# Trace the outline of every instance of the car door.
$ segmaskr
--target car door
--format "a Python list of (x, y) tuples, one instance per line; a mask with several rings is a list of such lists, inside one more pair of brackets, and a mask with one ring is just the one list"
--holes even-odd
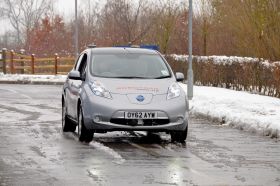
[[(73, 117), (74, 109), (72, 105), (73, 105), (73, 100), (72, 87), (71, 89), (74, 80), (67, 78), (65, 86), (65, 103), (67, 110), (67, 115), (71, 117), (72, 119)], [(75, 63), (75, 65), (73, 69), (71, 70), (76, 70), (77, 67), (80, 63), (82, 59), (83, 54), (81, 54), (77, 59)]]
[[(74, 119), (77, 119), (77, 115), (78, 111), (77, 112), (77, 107), (81, 86), (83, 82), (82, 80), (75, 80), (71, 79), (73, 80), (69, 80), (69, 94), (68, 101), (69, 99), (68, 108), (68, 115)], [(74, 70), (79, 71), (81, 75), (82, 76), (83, 76), (85, 69), (87, 65), (87, 55), (86, 53), (82, 53), (79, 58), (76, 65)]]

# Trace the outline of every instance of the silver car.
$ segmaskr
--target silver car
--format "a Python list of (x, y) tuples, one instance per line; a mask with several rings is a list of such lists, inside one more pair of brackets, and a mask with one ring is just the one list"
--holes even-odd
[(173, 74), (172, 70), (162, 55), (157, 51), (147, 49), (135, 48), (112, 48), (89, 48), (82, 52), (78, 58), (73, 70), (69, 72), (67, 79), (63, 87), (62, 98), (62, 128), (64, 132), (74, 132), (78, 125), (78, 135), (80, 141), (89, 142), (93, 139), (93, 133), (103, 133), (111, 131), (135, 131), (164, 132), (171, 133), (171, 141), (184, 142), (187, 136), (188, 128), (188, 102), (185, 93), (178, 84), (179, 81), (183, 81), (184, 77), (182, 73)]

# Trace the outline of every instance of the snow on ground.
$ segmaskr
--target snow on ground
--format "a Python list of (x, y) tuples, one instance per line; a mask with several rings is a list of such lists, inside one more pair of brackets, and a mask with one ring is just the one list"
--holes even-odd
[[(266, 96), (257, 95), (245, 92), (213, 87), (195, 86), (194, 89), (194, 98), (190, 101), (190, 105), (191, 113), (202, 116), (206, 117), (221, 124), (233, 126), (242, 130), (250, 131), (263, 134), (262, 135), (273, 137), (279, 137), (280, 125), (280, 99)], [(182, 88), (187, 92), (187, 85), (181, 84)]]
[[(194, 98), (190, 102), (191, 113), (197, 115), (206, 117), (223, 125), (229, 125), (243, 130), (250, 131), (273, 137), (279, 137), (280, 133), (280, 99), (271, 97), (252, 94), (245, 92), (213, 87), (195, 86), (194, 89)], [(9, 74), (5, 75), (0, 73), (0, 82), (10, 82), (14, 81), (18, 82), (23, 81), (28, 83), (37, 82), (62, 83), (66, 80), (66, 75), (16, 75), (18, 74), (12, 75)], [(187, 85), (181, 84), (182, 88), (187, 92)]]
[(38, 75), (20, 74), (6, 74), (0, 73), (0, 81), (5, 82), (24, 82), (29, 83), (27, 82), (33, 83), (40, 82), (45, 83), (43, 82), (60, 83), (65, 82), (66, 78), (66, 75)]

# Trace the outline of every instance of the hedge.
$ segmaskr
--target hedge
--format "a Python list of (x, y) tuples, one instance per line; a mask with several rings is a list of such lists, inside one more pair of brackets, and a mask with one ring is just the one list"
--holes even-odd
[[(280, 62), (272, 62), (267, 60), (256, 58), (237, 57), (215, 56), (194, 56), (193, 61), (194, 81), (196, 85), (207, 86), (221, 87), (241, 91), (247, 91), (253, 93), (261, 94), (280, 98)], [(187, 76), (188, 60), (188, 56), (184, 55), (168, 55), (170, 56), (165, 56), (167, 60), (172, 67), (174, 71), (183, 72), (186, 78)]]

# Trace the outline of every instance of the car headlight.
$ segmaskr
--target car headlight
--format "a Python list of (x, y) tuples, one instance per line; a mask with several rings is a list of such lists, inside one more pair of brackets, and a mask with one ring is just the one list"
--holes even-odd
[(175, 98), (180, 96), (180, 87), (177, 83), (173, 83), (173, 85), (172, 83), (168, 89), (167, 100)]
[(97, 96), (103, 97), (105, 98), (112, 99), (112, 97), (110, 93), (103, 85), (103, 84), (97, 81), (93, 81), (90, 85), (90, 87), (93, 93)]

